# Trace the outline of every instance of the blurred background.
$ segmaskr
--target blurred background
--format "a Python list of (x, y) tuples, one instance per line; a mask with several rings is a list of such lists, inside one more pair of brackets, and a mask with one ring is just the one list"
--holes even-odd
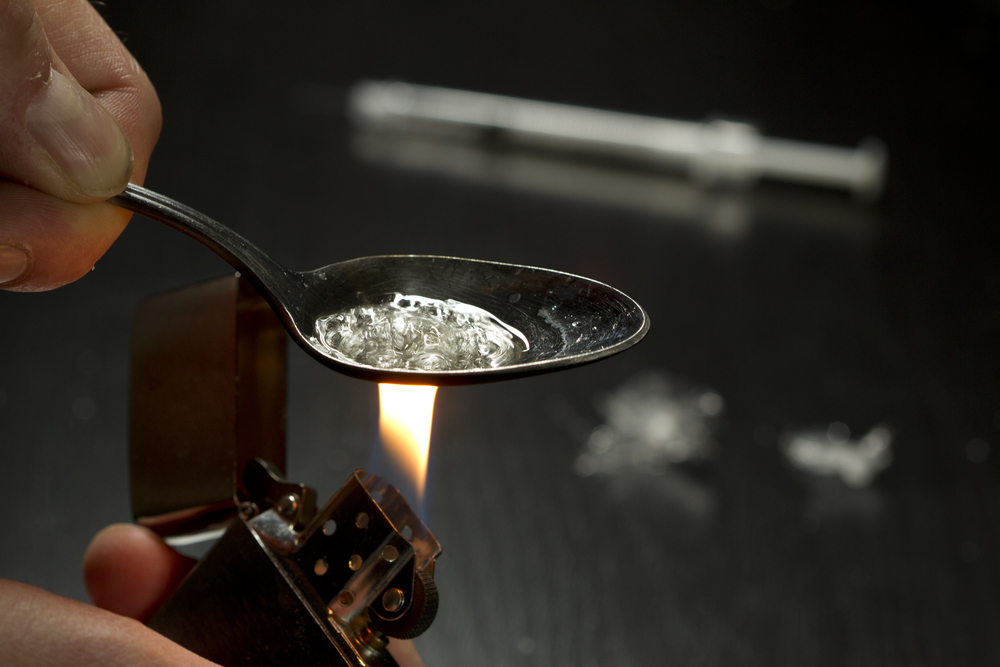
[[(164, 109), (164, 128), (146, 184), (235, 228), (293, 270), (373, 254), (446, 254), (550, 267), (610, 283), (643, 303), (654, 323), (647, 339), (632, 351), (596, 365), (546, 376), (439, 392), (432, 438), (427, 523), (446, 549), (436, 572), (442, 603), (436, 623), (416, 644), (430, 665), (1000, 665), (1000, 269), (996, 257), (1000, 5), (994, 0), (901, 7), (891, 3), (724, 0), (665, 2), (366, 3), (130, 0), (100, 7), (155, 82)], [(78, 563), (91, 536), (107, 523), (131, 520), (127, 457), (129, 335), (136, 306), (145, 296), (229, 272), (215, 254), (161, 225), (137, 217), (92, 273), (77, 283), (47, 294), (0, 294), (0, 453), (9, 512), (0, 544), (0, 575), (85, 601)], [(887, 186), (877, 203), (860, 203), (845, 192), (766, 182), (755, 188), (703, 188), (682, 173), (586, 156), (524, 149), (498, 140), (454, 142), (357, 131), (343, 113), (348, 87), (361, 79), (396, 80), (693, 121), (722, 117), (755, 123), (768, 136), (851, 147), (877, 136), (889, 150)], [(288, 474), (329, 496), (368, 461), (377, 426), (376, 386), (337, 375), (289, 347)]]

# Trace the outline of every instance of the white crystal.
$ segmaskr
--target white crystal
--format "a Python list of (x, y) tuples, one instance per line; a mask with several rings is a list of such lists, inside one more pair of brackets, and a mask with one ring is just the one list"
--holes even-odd
[(528, 346), (525, 336), (483, 309), (453, 300), (439, 300), (420, 296), (395, 294), (392, 301), (384, 304), (359, 306), (319, 318), (316, 323), (317, 338), (335, 354), (351, 361), (376, 368), (437, 371), (491, 368), (515, 363)]

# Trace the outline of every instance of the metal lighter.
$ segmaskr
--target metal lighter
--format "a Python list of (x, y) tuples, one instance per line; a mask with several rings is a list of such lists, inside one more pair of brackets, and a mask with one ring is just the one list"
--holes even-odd
[(379, 477), (358, 472), (319, 510), (313, 489), (284, 479), (285, 332), (270, 308), (241, 277), (233, 276), (149, 298), (139, 307), (133, 337), (131, 403), (131, 456), (133, 509), (136, 520), (175, 544), (221, 533), (218, 541), (150, 621), (148, 626), (196, 653), (225, 667), (306, 664), (317, 666), (363, 665), (393, 667), (397, 665), (386, 649), (391, 638), (411, 638), (426, 630), (435, 617), (438, 598), (433, 576), (440, 545), (397, 490)]

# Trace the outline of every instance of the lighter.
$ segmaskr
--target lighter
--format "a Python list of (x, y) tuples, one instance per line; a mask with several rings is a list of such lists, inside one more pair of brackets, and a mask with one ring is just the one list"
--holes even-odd
[(226, 667), (304, 664), (396, 666), (387, 649), (390, 638), (410, 638), (422, 633), (435, 618), (438, 600), (433, 576), (440, 545), (397, 490), (377, 476), (356, 472), (320, 511), (312, 488), (283, 479), (285, 333), (270, 308), (238, 275), (150, 298), (139, 307), (133, 338), (131, 405), (132, 490), (135, 519), (176, 544), (197, 536), (221, 535), (215, 545), (150, 621), (150, 627), (200, 655)]

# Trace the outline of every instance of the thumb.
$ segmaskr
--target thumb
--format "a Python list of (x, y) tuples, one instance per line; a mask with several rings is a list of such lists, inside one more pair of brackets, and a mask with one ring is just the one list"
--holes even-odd
[(52, 49), (31, 0), (0, 0), (0, 175), (69, 202), (86, 203), (105, 199), (123, 190), (132, 173), (132, 150), (124, 132), (108, 111), (76, 81)]
[(16, 667), (54, 667), (58, 666), (91, 667), (218, 667), (137, 622), (82, 603), (57, 597), (40, 589), (9, 581), (0, 580), (0, 665)]

